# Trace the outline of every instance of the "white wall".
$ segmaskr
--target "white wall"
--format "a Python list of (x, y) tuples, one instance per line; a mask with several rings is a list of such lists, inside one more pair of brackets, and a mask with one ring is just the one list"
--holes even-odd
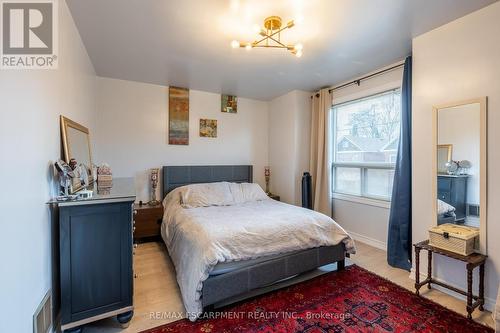
[[(190, 90), (189, 96), (190, 102), (189, 129), (190, 137), (188, 146), (168, 145), (168, 87), (106, 78), (97, 78), (97, 98), (98, 120), (95, 135), (95, 160), (100, 163), (107, 162), (111, 166), (114, 177), (136, 177), (137, 200), (148, 201), (150, 196), (149, 168), (173, 165), (250, 164), (254, 166), (254, 180), (264, 187), (264, 167), (268, 162), (268, 107), (266, 102), (242, 98), (238, 98), (238, 114), (221, 113), (220, 108), (221, 98), (219, 94)], [(218, 119), (218, 138), (203, 138), (199, 136), (199, 118)]]
[(269, 102), (269, 165), (271, 169), (270, 191), (281, 196), (281, 201), (292, 204), (301, 205), (301, 179), (304, 171), (309, 171), (309, 166), (311, 106), (311, 93), (309, 92), (294, 90)]
[(310, 171), (310, 137), (311, 115), (311, 92), (301, 91), (297, 90), (294, 91), (295, 95), (297, 108), (296, 107), (295, 137), (295, 141), (294, 145), (295, 149), (295, 160), (294, 164), (295, 168), (295, 177), (294, 181), (295, 185), (295, 205), (302, 205), (302, 176), (305, 171)]
[[(353, 238), (385, 250), (387, 242), (388, 223), (389, 217), (389, 203), (380, 205), (362, 203), (350, 200), (343, 195), (343, 199), (333, 198), (333, 219), (352, 234)], [(403, 69), (400, 68), (361, 82), (361, 86), (353, 85), (337, 90), (333, 92), (333, 103), (338, 104), (371, 95), (397, 88), (401, 86)]]
[(95, 73), (64, 1), (59, 1), (59, 70), (0, 70), (0, 144), (2, 160), (0, 173), (2, 188), (0, 201), (2, 214), (1, 220), (2, 238), (0, 245), (0, 257), (2, 264), (2, 273), (0, 279), (0, 332), (33, 332), (32, 316), (45, 294), (51, 287), (51, 230), (49, 210), (45, 203), (54, 193), (52, 162), (61, 157), (59, 115), (64, 115), (80, 123), (89, 127), (91, 131), (95, 128)]
[(479, 205), (479, 194), (480, 190), (479, 181), (480, 159), (480, 107), (479, 103), (475, 103), (451, 108), (441, 109), (438, 112), (438, 144), (452, 144), (452, 159), (455, 161), (467, 160), (471, 163), (471, 167), (468, 171), (469, 176), (467, 182), (467, 203)]
[[(500, 140), (500, 43), (498, 43), (498, 33), (500, 29), (500, 4), (498, 2), (418, 37), (413, 40), (413, 208), (413, 243), (429, 238), (426, 230), (434, 224), (435, 218), (433, 207), (435, 195), (432, 191), (432, 182), (435, 176), (432, 172), (433, 136), (430, 132), (432, 127), (432, 107), (450, 102), (465, 100), (482, 96), (488, 96), (488, 208), (488, 260), (486, 266), (486, 294), (488, 306), (493, 304), (499, 284), (500, 270), (500, 243), (497, 238), (500, 233), (500, 204), (500, 187), (500, 173), (495, 171), (500, 162), (500, 152), (497, 145)], [(464, 288), (466, 281), (463, 263), (439, 257), (435, 260), (436, 272), (439, 278)]]

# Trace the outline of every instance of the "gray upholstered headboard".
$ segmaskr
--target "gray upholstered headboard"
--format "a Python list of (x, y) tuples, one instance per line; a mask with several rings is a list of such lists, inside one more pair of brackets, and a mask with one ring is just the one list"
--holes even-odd
[(253, 165), (225, 165), (223, 166), (164, 166), (162, 171), (163, 181), (163, 198), (172, 190), (178, 187), (191, 184), (202, 183), (207, 183), (224, 181), (233, 182), (244, 182), (253, 183)]

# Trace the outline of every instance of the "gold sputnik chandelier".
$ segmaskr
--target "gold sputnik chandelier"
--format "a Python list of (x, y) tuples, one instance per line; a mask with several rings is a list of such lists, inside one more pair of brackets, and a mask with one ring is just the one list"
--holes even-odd
[(253, 48), (272, 48), (285, 49), (289, 51), (295, 56), (300, 58), (302, 54), (303, 45), (299, 43), (292, 45), (288, 45), (282, 42), (281, 41), (281, 31), (292, 28), (295, 24), (293, 20), (289, 21), (285, 26), (282, 26), (282, 19), (278, 16), (269, 16), (264, 21), (264, 28), (261, 28), (259, 33), (261, 38), (251, 42), (241, 42), (234, 39), (231, 43), (232, 48), (244, 48), (249, 51)]

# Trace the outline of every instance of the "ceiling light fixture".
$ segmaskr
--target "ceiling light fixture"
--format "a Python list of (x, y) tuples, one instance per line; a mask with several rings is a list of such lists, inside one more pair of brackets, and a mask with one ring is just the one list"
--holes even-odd
[(231, 43), (232, 48), (244, 48), (249, 51), (253, 48), (279, 48), (288, 50), (297, 57), (302, 57), (303, 45), (299, 43), (292, 45), (287, 45), (281, 42), (281, 31), (292, 28), (295, 24), (293, 20), (289, 21), (286, 25), (282, 27), (282, 19), (278, 16), (269, 16), (264, 21), (264, 28), (261, 28), (259, 32), (256, 25), (253, 29), (260, 34), (261, 38), (252, 42), (240, 42), (234, 39)]

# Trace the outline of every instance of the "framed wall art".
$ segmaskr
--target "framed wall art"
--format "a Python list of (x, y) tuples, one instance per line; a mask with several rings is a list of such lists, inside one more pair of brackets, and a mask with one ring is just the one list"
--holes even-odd
[(168, 137), (169, 144), (174, 145), (189, 145), (189, 89), (176, 87), (169, 87), (169, 115), (168, 126), (169, 130)]
[(237, 98), (236, 96), (226, 95), (221, 95), (221, 112), (228, 113), (237, 113)]
[(215, 138), (217, 137), (217, 120), (211, 119), (200, 119), (200, 128), (199, 133), (200, 131), (200, 137), (204, 137)]

